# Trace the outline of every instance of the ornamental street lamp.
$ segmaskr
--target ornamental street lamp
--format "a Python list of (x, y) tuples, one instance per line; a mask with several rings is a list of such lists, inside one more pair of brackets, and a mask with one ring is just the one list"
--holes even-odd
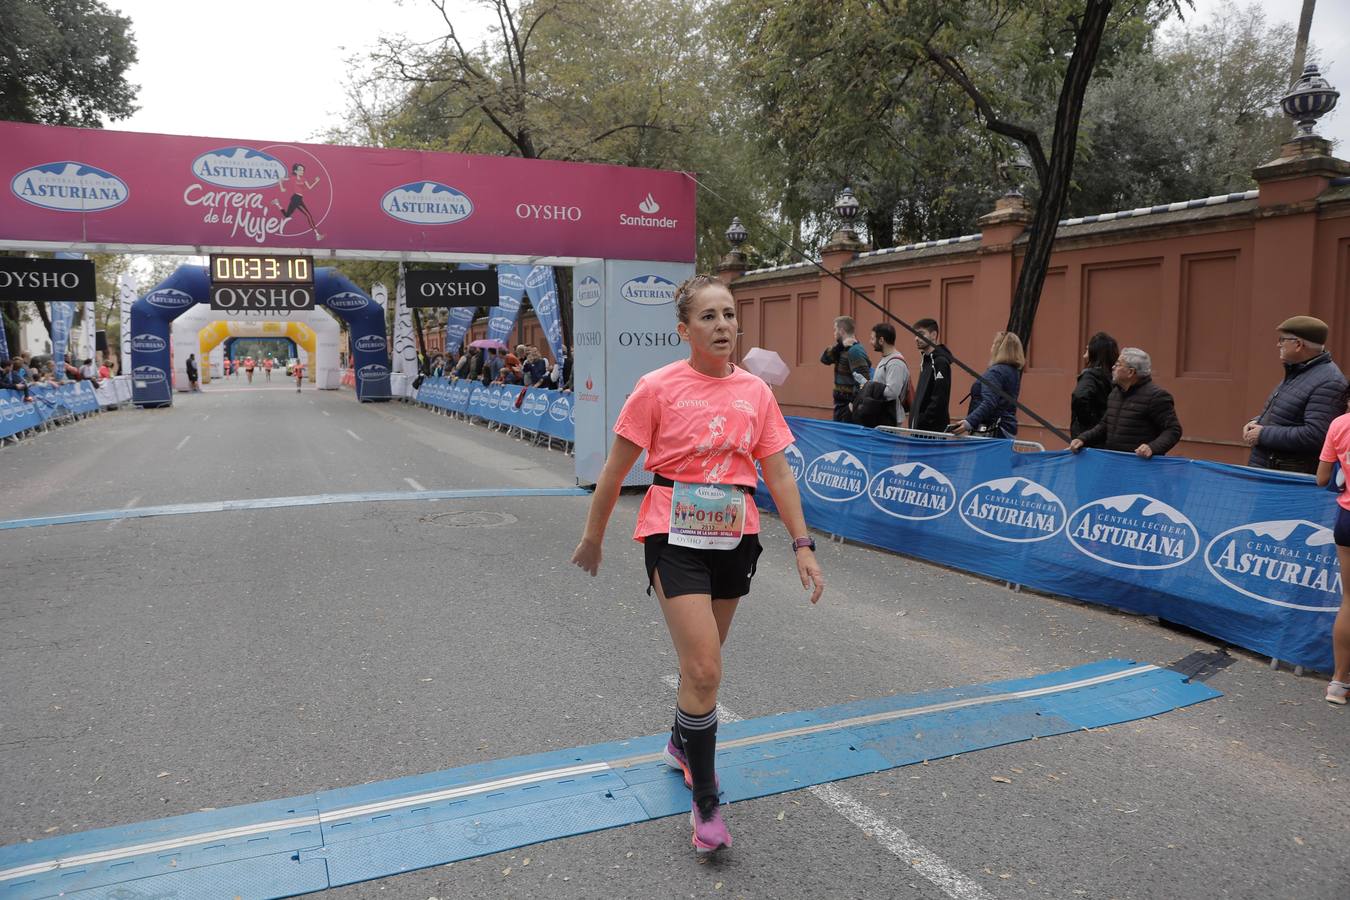
[(724, 234), (730, 244), (731, 248), (721, 261), (718, 267), (718, 273), (731, 273), (727, 278), (733, 278), (744, 272), (748, 267), (745, 253), (741, 249), (741, 245), (748, 239), (748, 233), (737, 216)]
[(734, 217), (731, 224), (725, 233), (726, 238), (732, 246), (732, 253), (741, 253), (740, 248), (747, 238), (749, 234), (740, 221), (738, 217)]
[(854, 222), (860, 211), (860, 204), (850, 187), (844, 187), (835, 199), (834, 211), (840, 221), (840, 226), (831, 237), (826, 248), (855, 249), (861, 245), (861, 241), (854, 228)]
[(1029, 156), (1024, 148), (1019, 147), (1013, 158), (999, 164), (1002, 176), (1009, 184), (1009, 188), (1005, 196), (1014, 197), (1024, 197), (1024, 188), (1028, 175), (1033, 168)]
[(1317, 64), (1307, 64), (1302, 75), (1281, 100), (1282, 111), (1296, 122), (1294, 140), (1314, 139), (1318, 137), (1314, 132), (1316, 121), (1336, 106), (1339, 94), (1320, 74)]

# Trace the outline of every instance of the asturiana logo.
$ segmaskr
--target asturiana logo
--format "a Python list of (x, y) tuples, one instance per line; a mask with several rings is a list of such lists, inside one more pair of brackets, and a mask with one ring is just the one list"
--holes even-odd
[(253, 190), (278, 186), (290, 173), (286, 165), (266, 152), (238, 146), (218, 149), (199, 155), (192, 163), (192, 174), (200, 180), (222, 187)]
[(560, 422), (568, 420), (571, 414), (571, 406), (570, 402), (566, 396), (561, 396), (554, 400), (550, 406), (549, 411), (549, 416), (554, 420)]
[(151, 353), (163, 351), (167, 346), (167, 342), (161, 337), (156, 335), (146, 333), (131, 337), (131, 347), (133, 351), (138, 352), (152, 352)]
[(1342, 579), (1338, 564), (1333, 532), (1328, 528), (1306, 520), (1275, 520), (1242, 525), (1219, 534), (1206, 546), (1205, 563), (1211, 574), (1227, 586), (1241, 594), (1264, 603), (1305, 611), (1335, 613), (1341, 605)]
[(450, 186), (431, 181), (419, 181), (395, 187), (386, 193), (381, 201), (381, 209), (391, 217), (410, 224), (427, 225), (455, 224), (469, 218), (474, 210), (474, 205), (467, 195)]
[(387, 342), (385, 336), (373, 334), (368, 334), (357, 339), (354, 344), (355, 350), (366, 352), (381, 352), (387, 350)]
[(523, 291), (525, 288), (525, 281), (521, 278), (519, 274), (504, 267), (499, 267), (498, 272), (498, 281), (499, 289), (508, 289), (514, 291)]
[(358, 369), (356, 374), (358, 379), (363, 382), (374, 381), (388, 378), (389, 374), (389, 370), (386, 366), (378, 364), (369, 364)]
[(601, 286), (599, 281), (592, 276), (587, 276), (581, 280), (577, 287), (575, 302), (582, 307), (589, 307), (595, 305), (601, 298)]
[(545, 266), (533, 266), (530, 270), (525, 282), (526, 286), (532, 289), (538, 289), (544, 286), (548, 282), (551, 272), (549, 268)]
[(624, 299), (636, 304), (650, 306), (664, 305), (673, 301), (677, 285), (672, 281), (661, 276), (652, 274), (633, 278), (624, 283), (619, 293)]
[(109, 172), (79, 162), (63, 161), (34, 166), (20, 172), (11, 180), (11, 190), (21, 200), (42, 208), (59, 211), (92, 212), (111, 209), (120, 205), (129, 197), (129, 188), (123, 180)]
[(950, 512), (956, 501), (956, 491), (950, 480), (940, 471), (922, 462), (914, 461), (894, 465), (878, 472), (872, 479), (868, 488), (869, 500), (882, 512), (895, 517), (910, 520), (936, 519)]
[(132, 375), (135, 382), (141, 382), (147, 385), (163, 383), (167, 380), (167, 376), (164, 370), (160, 368), (146, 365), (133, 367)]
[(700, 498), (711, 501), (716, 501), (724, 499), (727, 495), (725, 491), (713, 485), (702, 485), (693, 491)]
[(1155, 498), (1140, 493), (1103, 498), (1083, 505), (1070, 516), (1066, 533), (1071, 543), (1082, 553), (1107, 564), (1135, 570), (1159, 570), (1183, 565), (1198, 552), (1199, 533), (1191, 521), (1178, 510)]
[(332, 309), (342, 311), (353, 311), (365, 308), (371, 301), (364, 295), (350, 291), (347, 291), (332, 295), (325, 304)]
[(174, 288), (163, 288), (152, 291), (145, 298), (146, 302), (154, 306), (168, 310), (181, 310), (193, 305), (195, 301), (189, 293)]
[(988, 481), (970, 489), (962, 498), (959, 508), (960, 516), (971, 529), (998, 540), (1012, 542), (1034, 542), (1052, 538), (1064, 527), (1067, 517), (1066, 509), (1061, 500), (1046, 487), (1021, 476)]
[(817, 457), (807, 467), (805, 473), (805, 484), (810, 492), (821, 499), (831, 502), (845, 502), (862, 495), (866, 489), (869, 481), (869, 474), (859, 459), (847, 451), (840, 449)]

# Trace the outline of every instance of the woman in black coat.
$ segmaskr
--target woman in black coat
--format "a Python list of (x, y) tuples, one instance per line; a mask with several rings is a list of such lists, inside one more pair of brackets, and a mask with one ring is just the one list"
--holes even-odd
[(1119, 356), (1119, 346), (1115, 339), (1105, 332), (1096, 332), (1089, 341), (1083, 357), (1086, 366), (1079, 375), (1071, 400), (1071, 419), (1070, 432), (1071, 438), (1076, 438), (1099, 422), (1105, 414), (1112, 385), (1112, 369)]

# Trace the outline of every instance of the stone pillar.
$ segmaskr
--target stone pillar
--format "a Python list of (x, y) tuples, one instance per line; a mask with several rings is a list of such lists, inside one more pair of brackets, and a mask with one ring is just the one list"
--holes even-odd
[(979, 257), (979, 270), (975, 286), (978, 301), (976, 305), (983, 319), (981, 323), (988, 331), (989, 338), (1006, 327), (1017, 276), (1017, 268), (1015, 264), (1014, 243), (1026, 230), (1033, 218), (1033, 213), (1024, 196), (1014, 192), (998, 198), (994, 210), (978, 219), (981, 230)]
[(844, 266), (869, 248), (851, 229), (844, 227), (835, 232), (830, 241), (821, 251), (821, 263), (826, 271), (820, 273), (819, 303), (822, 310), (829, 311), (831, 319), (843, 315), (854, 315), (852, 295), (839, 280), (826, 272), (842, 276)]

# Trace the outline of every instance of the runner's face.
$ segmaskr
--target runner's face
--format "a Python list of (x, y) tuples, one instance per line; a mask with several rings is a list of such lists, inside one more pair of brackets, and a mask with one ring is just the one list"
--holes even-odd
[(692, 353), (726, 360), (731, 356), (735, 346), (737, 327), (734, 302), (726, 288), (719, 285), (710, 285), (699, 290), (690, 303), (689, 321), (679, 323), (677, 330), (689, 345)]

